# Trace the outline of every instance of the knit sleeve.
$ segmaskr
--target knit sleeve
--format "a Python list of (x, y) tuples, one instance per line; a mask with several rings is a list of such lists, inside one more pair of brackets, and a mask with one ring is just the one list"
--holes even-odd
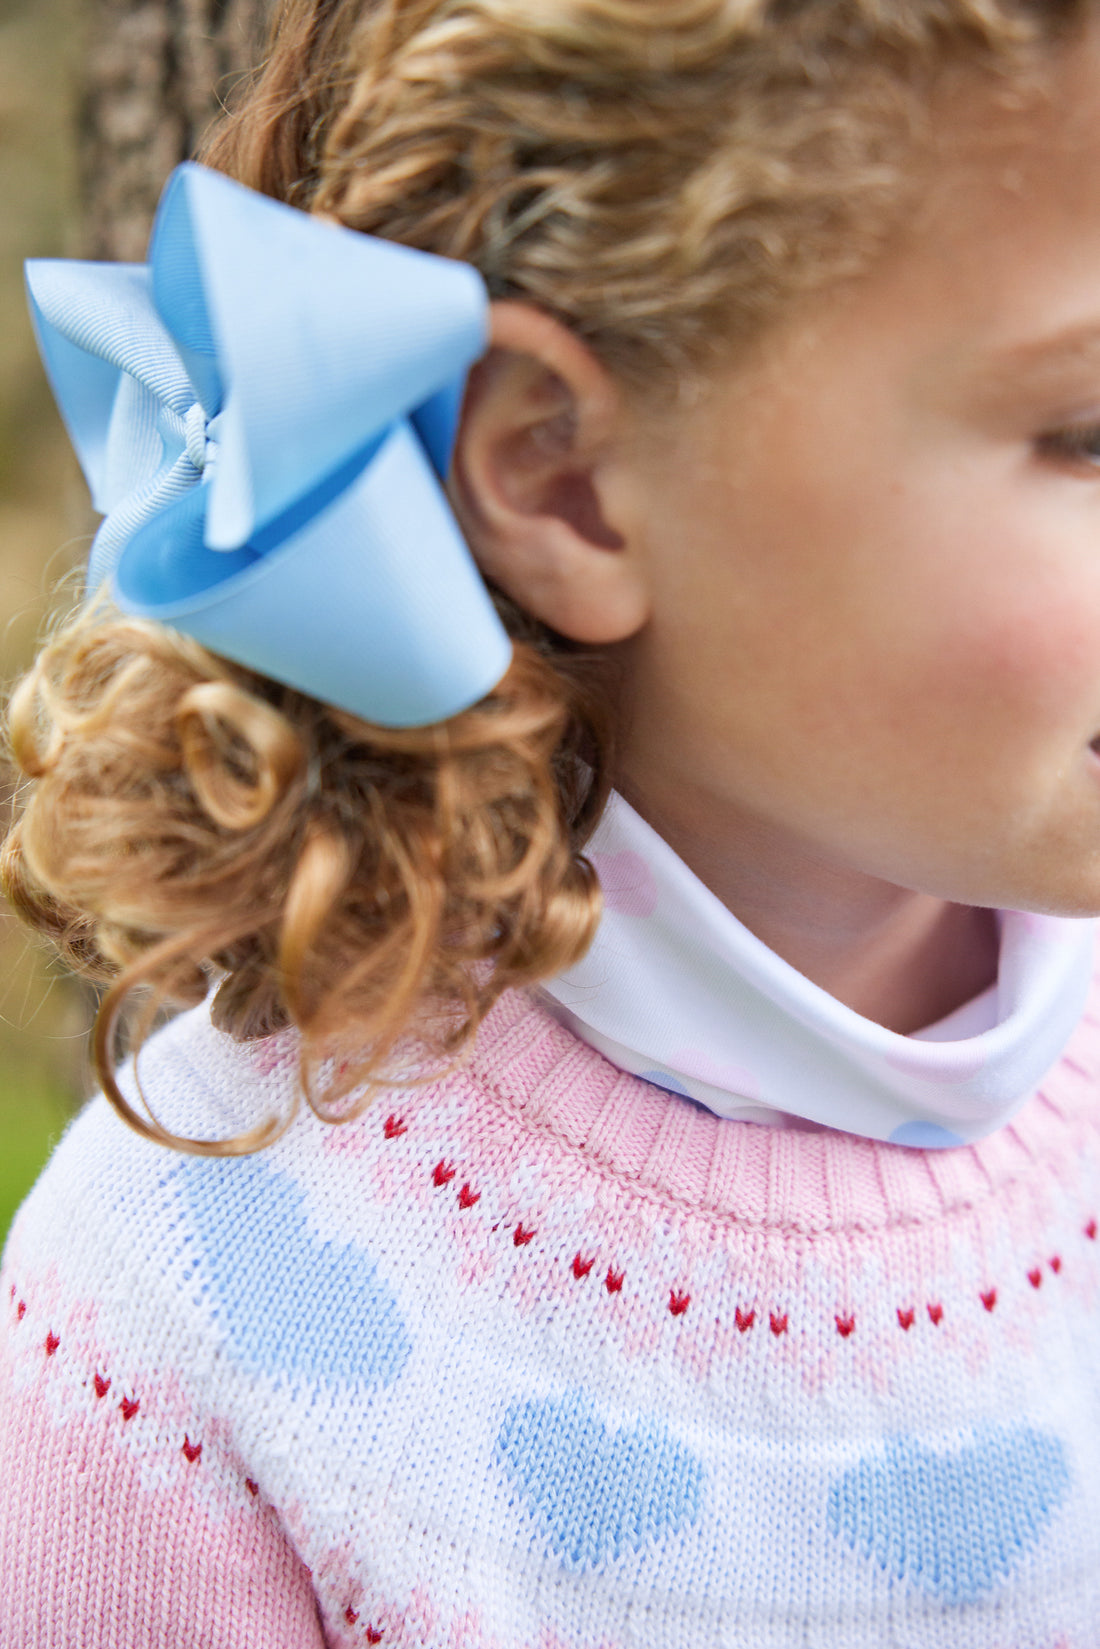
[[(0, 1642), (8, 1649), (316, 1649), (325, 1643), (310, 1576), (240, 1447), (231, 1421), (209, 1400), (211, 1355), (186, 1313), (187, 1302), (173, 1298), (144, 1231), (156, 1221), (139, 1213), (154, 1204), (160, 1160), (153, 1160), (143, 1199), (131, 1156), (150, 1151), (136, 1140), (132, 1148), (94, 1106), (74, 1124), (16, 1220), (0, 1271)], [(132, 1151), (119, 1173), (101, 1174), (105, 1139), (114, 1157)], [(130, 1187), (123, 1207), (117, 1185)]]

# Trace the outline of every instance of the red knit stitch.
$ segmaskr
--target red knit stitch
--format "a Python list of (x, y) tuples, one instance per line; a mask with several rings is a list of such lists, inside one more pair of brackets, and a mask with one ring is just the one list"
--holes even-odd
[(841, 1337), (847, 1339), (853, 1333), (855, 1326), (855, 1319), (854, 1314), (843, 1316), (837, 1314), (834, 1319), (836, 1324), (837, 1330)]
[(433, 1170), (432, 1178), (436, 1187), (442, 1187), (449, 1183), (455, 1177), (456, 1169), (444, 1160), (440, 1160)]
[(1041, 1285), (1042, 1281), (1042, 1273), (1040, 1268), (1036, 1267), (1028, 1271), (1027, 1276), (1029, 1281), (1034, 1289), (1038, 1289)]
[(1062, 1261), (1060, 1256), (1056, 1255), (1050, 1258), (1049, 1263), (1051, 1271), (1057, 1276), (1062, 1268)]
[(50, 1330), (45, 1338), (45, 1350), (47, 1357), (52, 1357), (56, 1352), (60, 1343), (60, 1338)]
[(201, 1442), (195, 1444), (191, 1443), (189, 1438), (186, 1434), (182, 1445), (182, 1452), (189, 1463), (196, 1463), (202, 1455), (203, 1447)]
[(372, 1625), (368, 1625), (365, 1632), (366, 1642), (371, 1645), (376, 1645), (380, 1643), (383, 1635), (381, 1630), (377, 1629)]
[(572, 1269), (574, 1277), (579, 1281), (590, 1273), (594, 1264), (594, 1258), (583, 1259), (578, 1250), (572, 1262)]
[(354, 1610), (351, 1605), (348, 1605), (344, 1613), (344, 1617), (349, 1625), (355, 1625), (359, 1617), (358, 1611)]
[(131, 1399), (123, 1397), (119, 1405), (124, 1421), (129, 1421), (135, 1416), (139, 1409), (140, 1405), (140, 1400), (136, 1398)]
[(929, 1303), (927, 1306), (928, 1315), (934, 1326), (938, 1326), (943, 1317), (943, 1306), (939, 1303)]
[(740, 1307), (735, 1307), (735, 1314), (736, 1327), (742, 1334), (752, 1328), (755, 1320), (755, 1310), (752, 1309), (747, 1312), (743, 1312)]
[(19, 1300), (17, 1308), (17, 1320), (21, 1321), (25, 1315), (27, 1307), (25, 1300)]
[(1098, 1224), (1096, 1218), (1091, 1218), (1084, 1228), (1084, 1233), (1089, 1240), (1095, 1240), (1097, 1236)]
[(250, 1495), (254, 1497), (258, 1496), (259, 1490), (258, 1482), (248, 1477), (245, 1481), (246, 1488)]
[(690, 1303), (690, 1293), (670, 1290), (669, 1301), (669, 1311), (674, 1316), (679, 1316), (685, 1313)]
[(908, 1331), (913, 1325), (915, 1318), (915, 1309), (911, 1308), (904, 1310), (901, 1308), (897, 1308), (897, 1318), (899, 1325), (903, 1330)]
[(391, 1114), (386, 1119), (384, 1126), (384, 1132), (385, 1138), (391, 1140), (399, 1137), (407, 1131), (407, 1126), (401, 1117)]
[(769, 1316), (771, 1332), (777, 1337), (786, 1333), (788, 1326), (788, 1315), (784, 1314), (780, 1316), (773, 1312)]
[(605, 1280), (605, 1287), (609, 1293), (618, 1293), (622, 1291), (625, 1271), (616, 1271), (609, 1265)]
[(463, 1209), (467, 1209), (478, 1203), (481, 1194), (472, 1190), (468, 1182), (464, 1182), (459, 1192), (458, 1197), (459, 1206)]
[(102, 1376), (97, 1371), (94, 1376), (94, 1388), (97, 1399), (101, 1399), (105, 1397), (111, 1386), (111, 1378)]
[(535, 1228), (526, 1228), (521, 1221), (515, 1228), (513, 1235), (513, 1244), (517, 1247), (529, 1244), (535, 1234)]
[(994, 1288), (987, 1291), (980, 1292), (980, 1298), (984, 1307), (987, 1312), (992, 1312), (997, 1302), (997, 1290)]

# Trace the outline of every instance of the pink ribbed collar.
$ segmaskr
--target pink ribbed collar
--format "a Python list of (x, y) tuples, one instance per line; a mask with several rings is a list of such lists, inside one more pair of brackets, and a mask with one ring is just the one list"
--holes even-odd
[(936, 1152), (893, 1145), (833, 1131), (774, 1130), (717, 1116), (693, 1102), (665, 1092), (620, 1070), (559, 1023), (535, 999), (518, 992), (506, 994), (487, 1018), (470, 1059), (468, 1075), (562, 1152), (655, 1197), (699, 1210), (735, 1216), (740, 1224), (805, 1232), (864, 1230), (930, 1220), (978, 1204), (1047, 1166), (1061, 1178), (1070, 1173), (1083, 1145), (1100, 1131), (1096, 1088), (1100, 1069), (1100, 993), (1095, 982), (1083, 1018), (1064, 1053), (1036, 1093), (1003, 1129), (976, 1144)]

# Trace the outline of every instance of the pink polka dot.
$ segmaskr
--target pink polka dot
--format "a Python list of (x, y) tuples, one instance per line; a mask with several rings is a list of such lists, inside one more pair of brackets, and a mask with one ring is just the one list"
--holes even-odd
[(643, 858), (633, 851), (627, 850), (613, 854), (592, 853), (588, 855), (597, 872), (603, 893), (606, 908), (619, 914), (643, 918), (652, 916), (658, 904), (658, 888), (653, 874)]
[(701, 1050), (689, 1047), (675, 1050), (667, 1061), (671, 1067), (689, 1080), (693, 1079), (750, 1101), (760, 1101), (760, 1081), (750, 1070), (736, 1063), (715, 1061)]
[[(953, 1044), (916, 1043), (919, 1053), (914, 1056), (906, 1054), (886, 1054), (886, 1063), (903, 1074), (917, 1074), (922, 1081), (942, 1086), (961, 1086), (974, 1079), (983, 1069), (986, 1063), (985, 1052), (971, 1040)], [(929, 1050), (936, 1049), (934, 1060), (929, 1057)]]
[(1079, 942), (1079, 926), (1064, 919), (1031, 912), (1013, 912), (1007, 919), (1024, 935), (1047, 946), (1061, 949)]

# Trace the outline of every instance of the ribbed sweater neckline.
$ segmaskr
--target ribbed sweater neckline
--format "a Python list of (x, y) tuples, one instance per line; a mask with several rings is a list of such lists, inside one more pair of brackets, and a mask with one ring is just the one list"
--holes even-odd
[(507, 993), (486, 1018), (467, 1067), (469, 1077), (564, 1154), (659, 1201), (758, 1227), (815, 1233), (868, 1230), (930, 1220), (978, 1205), (1037, 1172), (1070, 1173), (1081, 1142), (1100, 1131), (1094, 1098), (1100, 1069), (1100, 1003), (1095, 983), (1081, 1023), (1056, 1066), (1011, 1123), (976, 1144), (932, 1151), (874, 1141), (833, 1130), (776, 1130), (716, 1116), (704, 1108), (621, 1071), (559, 1023), (531, 994)]

